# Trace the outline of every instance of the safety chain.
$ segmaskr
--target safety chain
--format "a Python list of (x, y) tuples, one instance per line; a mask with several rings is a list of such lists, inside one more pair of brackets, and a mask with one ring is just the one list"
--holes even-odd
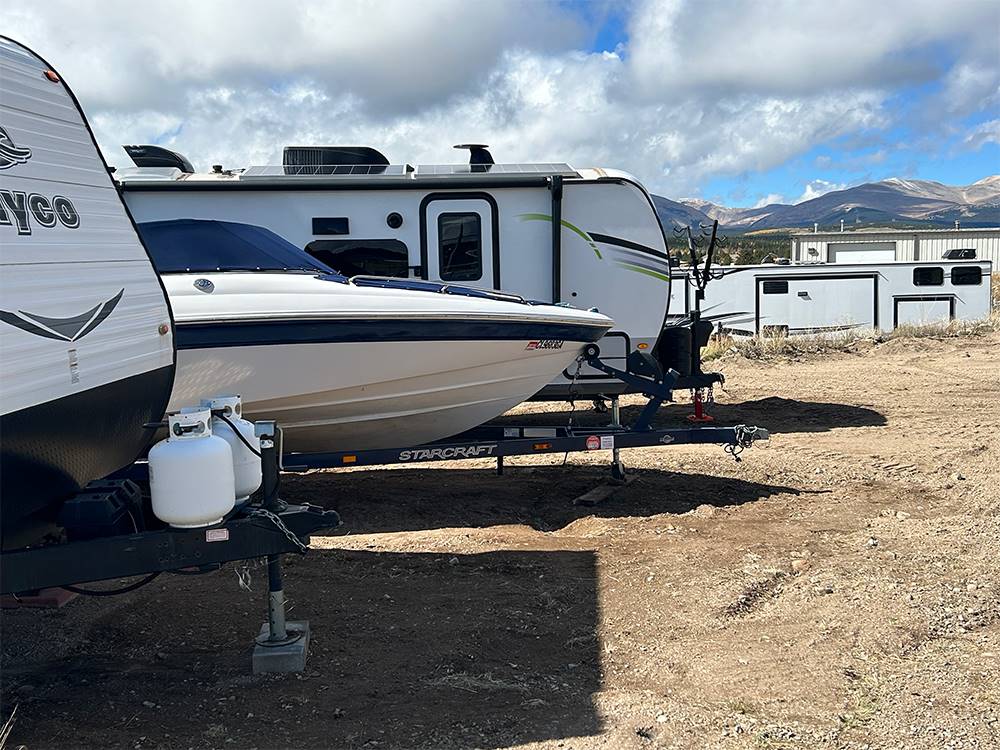
[(756, 426), (749, 427), (746, 425), (738, 425), (733, 428), (734, 432), (734, 442), (724, 446), (725, 452), (733, 456), (734, 460), (738, 463), (742, 460), (739, 456), (746, 448), (750, 448), (754, 444), (758, 430)]
[[(569, 392), (570, 396), (571, 410), (568, 418), (567, 427), (571, 431), (573, 427), (573, 421), (576, 408), (575, 391), (578, 379), (581, 372), (584, 361), (582, 353), (576, 359), (576, 368), (570, 384)], [(564, 467), (567, 463), (569, 450), (564, 453), (562, 464)]]
[(300, 553), (304, 555), (308, 550), (308, 545), (304, 544), (283, 522), (279, 516), (264, 508), (258, 507), (253, 508), (248, 508), (246, 511), (248, 515), (260, 517), (268, 520), (292, 542)]

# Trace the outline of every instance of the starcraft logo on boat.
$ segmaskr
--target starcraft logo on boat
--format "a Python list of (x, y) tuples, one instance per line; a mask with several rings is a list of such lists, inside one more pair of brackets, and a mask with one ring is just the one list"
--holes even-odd
[(25, 163), (31, 156), (31, 149), (17, 146), (4, 128), (0, 125), (0, 169), (6, 169), (18, 164)]
[(81, 314), (62, 318), (53, 318), (21, 311), (16, 313), (0, 310), (0, 320), (29, 333), (43, 337), (69, 342), (74, 342), (82, 338), (96, 328), (109, 317), (123, 296), (125, 290), (123, 287), (117, 295)]

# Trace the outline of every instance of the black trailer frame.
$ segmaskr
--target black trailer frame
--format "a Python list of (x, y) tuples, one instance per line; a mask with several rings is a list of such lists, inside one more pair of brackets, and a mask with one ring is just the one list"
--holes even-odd
[(571, 426), (529, 426), (489, 424), (478, 427), (454, 437), (421, 445), (400, 448), (308, 453), (287, 453), (282, 456), (282, 470), (292, 472), (323, 468), (343, 468), (483, 458), (496, 459), (497, 474), (503, 474), (504, 457), (603, 450), (612, 450), (611, 475), (616, 480), (624, 480), (625, 470), (619, 451), (624, 448), (690, 444), (723, 444), (738, 462), (740, 452), (758, 440), (767, 440), (770, 434), (763, 428), (744, 425), (728, 426), (691, 426), (678, 428), (652, 429), (652, 422), (662, 404), (671, 400), (675, 387), (690, 388), (699, 391), (723, 380), (721, 374), (709, 373), (685, 378), (673, 370), (664, 370), (649, 353), (636, 351), (629, 355), (627, 372), (602, 362), (598, 345), (589, 344), (578, 361), (624, 381), (633, 392), (642, 392), (650, 398), (632, 425), (621, 425), (618, 395), (611, 396), (611, 423), (604, 427)]
[(261, 504), (238, 508), (217, 525), (192, 529), (163, 528), (62, 543), (43, 544), (3, 552), (0, 556), (0, 593), (5, 594), (191, 568), (200, 568), (251, 558), (266, 557), (271, 561), (286, 552), (305, 553), (310, 534), (340, 526), (338, 513), (307, 505), (286, 505), (278, 496), (279, 478), (275, 434), (281, 435), (272, 421), (260, 421), (263, 479)]

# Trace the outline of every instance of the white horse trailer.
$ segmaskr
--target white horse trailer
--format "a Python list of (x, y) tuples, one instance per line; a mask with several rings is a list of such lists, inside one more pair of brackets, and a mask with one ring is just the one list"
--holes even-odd
[[(210, 219), (264, 226), (345, 275), (394, 276), (506, 291), (529, 299), (595, 309), (613, 318), (616, 325), (600, 342), (603, 361), (628, 371), (627, 357), (634, 352), (653, 354), (662, 365), (690, 375), (690, 347), (679, 346), (677, 329), (663, 337), (671, 279), (665, 235), (647, 190), (632, 176), (612, 169), (573, 169), (565, 164), (495, 165), (484, 147), (471, 146), (470, 164), (441, 166), (390, 165), (383, 155), (367, 147), (286, 147), (283, 165), (197, 174), (183, 157), (155, 146), (126, 146), (137, 167), (116, 172), (127, 203), (139, 222), (185, 219)], [(568, 371), (540, 393), (540, 397), (610, 394), (626, 391), (624, 383), (587, 366), (579, 373)]]
[[(739, 336), (771, 333), (812, 334), (857, 329), (893, 330), (900, 325), (983, 319), (991, 313), (991, 261), (942, 261), (842, 264), (760, 265), (712, 268), (701, 306), (701, 319), (711, 321), (716, 328)], [(691, 270), (674, 268), (670, 320), (680, 320), (694, 311), (696, 291)]]

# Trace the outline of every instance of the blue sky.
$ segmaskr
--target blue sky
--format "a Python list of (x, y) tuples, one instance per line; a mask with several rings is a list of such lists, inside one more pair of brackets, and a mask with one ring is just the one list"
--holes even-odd
[(853, 184), (895, 176), (966, 184), (1000, 172), (1000, 4), (994, 0), (614, 0), (378, 0), (290, 0), (279, 4), (263, 0), (162, 0), (158, 2), (51, 0), (4, 10), (6, 32), (45, 55), (72, 84), (91, 120), (109, 162), (126, 166), (122, 143), (159, 143), (187, 155), (198, 168), (276, 163), (285, 143), (369, 144), (383, 151), (392, 162), (441, 163), (457, 161), (454, 142), (489, 142), (499, 162), (566, 161), (574, 165), (621, 168), (636, 175), (653, 191), (670, 198), (703, 198), (731, 206), (798, 200)]

